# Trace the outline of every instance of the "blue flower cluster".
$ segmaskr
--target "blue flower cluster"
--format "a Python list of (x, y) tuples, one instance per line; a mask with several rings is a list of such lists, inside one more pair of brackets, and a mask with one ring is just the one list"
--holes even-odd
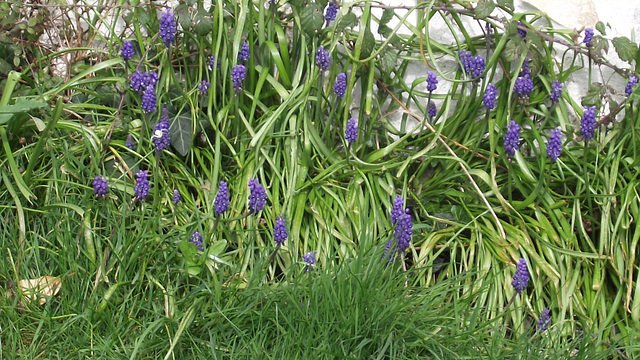
[(315, 257), (316, 252), (314, 251), (310, 251), (312, 252), (305, 253), (303, 256), (303, 261), (306, 265), (305, 267), (305, 271), (308, 272), (312, 270), (316, 264), (316, 255)]
[(204, 251), (203, 238), (202, 234), (200, 232), (196, 231), (192, 234), (190, 241), (192, 244), (196, 245), (197, 249), (200, 251)]
[(324, 71), (328, 70), (331, 64), (332, 60), (330, 54), (327, 50), (325, 50), (323, 46), (320, 46), (316, 52), (316, 64), (320, 69)]
[(485, 93), (483, 97), (483, 105), (489, 110), (494, 109), (496, 105), (496, 98), (497, 94), (496, 87), (494, 84), (491, 83), (487, 85), (487, 87)]
[(125, 142), (125, 146), (131, 150), (134, 150), (135, 146), (135, 142), (133, 136), (130, 134), (129, 134)]
[(337, 4), (330, 2), (325, 13), (325, 19), (327, 22), (334, 21), (338, 12), (339, 8)]
[(265, 206), (267, 197), (266, 192), (263, 187), (259, 182), (258, 178), (251, 178), (248, 185), (250, 189), (249, 202), (248, 206), (249, 208), (249, 212), (255, 214), (262, 210)]
[(210, 82), (206, 80), (201, 80), (201, 82), (198, 86), (198, 91), (200, 95), (205, 95), (207, 94), (210, 87)]
[(470, 68), (472, 78), (476, 79), (480, 79), (485, 70), (486, 66), (485, 58), (481, 56), (477, 55), (477, 56), (473, 57), (471, 61)]
[(156, 147), (156, 151), (160, 152), (165, 149), (169, 147), (170, 143), (170, 119), (167, 108), (162, 108), (162, 114), (160, 119), (156, 125), (152, 139)]
[[(389, 262), (392, 262), (395, 254), (398, 253), (403, 254), (409, 246), (411, 240), (413, 228), (412, 218), (409, 209), (404, 209), (404, 200), (402, 196), (396, 196), (394, 199), (391, 211), (391, 224), (395, 226), (393, 239), (389, 240), (385, 246), (385, 250), (383, 256), (383, 260), (389, 252)], [(395, 249), (391, 250), (394, 246), (394, 240), (395, 242)]]
[(355, 118), (350, 118), (347, 122), (345, 133), (345, 139), (350, 143), (355, 143), (356, 140), (358, 136), (358, 122)]
[(123, 59), (126, 61), (130, 60), (133, 57), (134, 53), (134, 49), (133, 45), (131, 41), (124, 41), (121, 48), (120, 53)]
[(159, 79), (158, 73), (154, 71), (150, 71), (143, 73), (139, 70), (136, 70), (136, 72), (132, 74), (131, 79), (130, 85), (132, 89), (140, 93), (144, 93), (145, 90), (149, 87), (155, 87)]
[(238, 60), (241, 61), (248, 61), (250, 58), (250, 48), (248, 43), (246, 42), (248, 41), (244, 41), (241, 46), (240, 52), (238, 54)]
[(512, 119), (507, 127), (506, 133), (504, 137), (504, 145), (507, 155), (511, 158), (514, 156), (516, 151), (519, 150), (520, 136), (520, 126)]
[(240, 64), (241, 65), (235, 65), (233, 68), (231, 73), (234, 89), (237, 93), (241, 88), (246, 76), (246, 68), (245, 66)]
[(627, 97), (629, 97), (633, 91), (633, 89), (638, 82), (638, 77), (635, 75), (631, 75), (628, 80), (628, 82), (625, 89), (625, 93)]
[(585, 105), (584, 110), (583, 118), (582, 116), (580, 127), (581, 131), (581, 135), (585, 142), (590, 141), (594, 136), (596, 124), (596, 106), (586, 107)]
[(285, 240), (288, 238), (288, 235), (284, 221), (282, 217), (278, 217), (276, 220), (276, 224), (275, 224), (273, 232), (274, 234), (274, 240), (279, 246), (284, 245)]
[(466, 73), (471, 73), (473, 56), (471, 52), (464, 50), (460, 50), (459, 53), (459, 60), (461, 64), (461, 70), (462, 70)]
[(177, 24), (175, 20), (175, 16), (171, 11), (166, 11), (161, 14), (160, 24), (159, 29), (159, 36), (163, 41), (168, 48), (172, 44), (175, 40), (175, 36), (177, 33)]
[(432, 92), (436, 90), (437, 88), (438, 80), (436, 76), (432, 71), (428, 71), (427, 76), (427, 91)]
[(548, 155), (552, 162), (556, 161), (560, 155), (562, 150), (562, 132), (560, 126), (552, 130), (548, 141), (546, 150)]
[(336, 78), (336, 80), (334, 86), (334, 92), (337, 96), (340, 100), (341, 99), (345, 96), (347, 88), (347, 82), (346, 73), (339, 73)]
[(550, 98), (552, 101), (552, 103), (556, 103), (559, 102), (563, 92), (562, 87), (563, 89), (563, 84), (558, 81), (559, 80), (554, 80), (551, 85), (552, 91), (551, 89)]
[(215, 55), (211, 55), (210, 57), (207, 65), (209, 70), (213, 70), (216, 66), (218, 69), (222, 66), (221, 65), (220, 59), (217, 59), (217, 66), (216, 63), (216, 57)]
[[(526, 37), (527, 33), (525, 30), (519, 28), (517, 29), (517, 33), (523, 40)], [(519, 21), (517, 25), (519, 27), (525, 27), (524, 23), (521, 21)]]
[(584, 36), (583, 43), (588, 47), (592, 46), (591, 45), (591, 42), (594, 35), (594, 30), (591, 28), (586, 28), (584, 32)]
[(545, 332), (550, 324), (551, 320), (550, 311), (548, 308), (544, 308), (540, 316), (537, 327), (538, 327), (538, 331), (541, 333)]
[(176, 189), (174, 189), (172, 199), (175, 204), (178, 204), (182, 201), (182, 197), (180, 191)]
[(514, 91), (520, 99), (525, 99), (529, 97), (534, 88), (533, 86), (533, 82), (529, 74), (525, 74), (518, 77), (515, 82), (514, 87)]
[(435, 104), (433, 101), (429, 101), (428, 108), (428, 116), (430, 120), (432, 120), (436, 117), (437, 113), (437, 109)]
[(529, 278), (529, 274), (527, 268), (527, 264), (525, 259), (521, 258), (517, 264), (515, 275), (513, 277), (512, 285), (516, 293), (519, 294), (523, 292), (526, 288), (528, 284)]
[(108, 192), (108, 183), (107, 179), (101, 176), (96, 176), (94, 179), (93, 183), (94, 193), (95, 197), (99, 199), (104, 198), (107, 196)]
[(227, 211), (230, 205), (230, 200), (227, 181), (220, 181), (218, 192), (214, 201), (214, 208), (216, 215), (220, 215)]
[(134, 190), (135, 197), (141, 201), (145, 200), (149, 194), (150, 188), (150, 184), (148, 176), (148, 172), (145, 170), (140, 170), (136, 175), (136, 184)]

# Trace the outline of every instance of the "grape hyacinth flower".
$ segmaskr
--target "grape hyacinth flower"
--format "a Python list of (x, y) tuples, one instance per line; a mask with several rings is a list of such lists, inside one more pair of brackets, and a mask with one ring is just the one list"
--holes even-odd
[(527, 74), (530, 76), (531, 74), (530, 59), (525, 59), (522, 66), (520, 70), (520, 76)]
[(228, 184), (224, 181), (220, 181), (218, 192), (214, 201), (214, 208), (216, 215), (220, 215), (227, 211), (229, 207), (230, 203), (228, 188)]
[(328, 70), (331, 64), (332, 60), (328, 51), (323, 48), (325, 47), (321, 46), (320, 46), (318, 50), (316, 52), (316, 64), (320, 69), (324, 71)]
[(174, 41), (177, 30), (177, 24), (175, 20), (175, 15), (168, 10), (162, 13), (161, 16), (159, 28), (159, 36), (163, 41), (168, 48)]
[(278, 217), (276, 220), (276, 223), (274, 227), (274, 241), (280, 246), (284, 245), (285, 240), (288, 238), (288, 234), (285, 225), (284, 221), (282, 217)]
[(460, 50), (459, 53), (459, 58), (460, 62), (462, 65), (461, 69), (466, 73), (471, 73), (472, 53), (468, 51), (464, 50)]
[[(525, 30), (519, 28), (517, 29), (517, 33), (523, 40), (526, 37), (527, 33)], [(524, 23), (521, 21), (518, 22), (518, 27), (525, 27)]]
[(517, 150), (519, 150), (520, 134), (520, 126), (512, 119), (507, 127), (506, 133), (504, 137), (504, 143), (505, 151), (510, 159), (512, 158)]
[(96, 198), (101, 199), (106, 198), (106, 197), (108, 193), (108, 183), (107, 179), (99, 175), (95, 177), (93, 183), (92, 183), (94, 190), (94, 194)]
[(631, 75), (626, 86), (625, 93), (627, 97), (629, 97), (633, 91), (633, 87), (638, 83), (638, 77), (635, 75)]
[(562, 95), (563, 89), (562, 91), (563, 86), (564, 85), (557, 80), (554, 80), (551, 85), (552, 91), (551, 89), (550, 98), (553, 104), (554, 103), (558, 103)]
[(405, 252), (408, 247), (411, 240), (413, 223), (412, 225), (412, 218), (407, 208), (407, 211), (399, 218), (396, 226), (394, 232), (394, 237), (396, 240), (396, 245), (398, 250), (401, 254)]
[(210, 86), (210, 82), (206, 80), (201, 80), (200, 86), (199, 84), (198, 87), (198, 91), (200, 95), (206, 95), (208, 92)]
[[(393, 239), (390, 239), (385, 246), (385, 248), (382, 259), (384, 259), (387, 255), (391, 249), (393, 244)], [(393, 252), (391, 252), (389, 256), (389, 262), (390, 264), (393, 260)]]
[(481, 56), (477, 56), (473, 57), (471, 61), (470, 68), (472, 77), (479, 80), (483, 73), (484, 73), (486, 66), (485, 58)]
[(248, 61), (250, 58), (250, 48), (248, 43), (245, 40), (241, 46), (240, 52), (238, 54), (238, 61)]
[(428, 71), (427, 76), (427, 91), (432, 92), (437, 89), (437, 87), (438, 81), (436, 76), (432, 71)]
[(151, 113), (155, 111), (157, 104), (157, 99), (155, 89), (155, 85), (151, 86), (147, 86), (143, 94), (141, 101), (141, 107), (144, 112)]
[(548, 308), (544, 308), (540, 316), (538, 323), (538, 329), (541, 333), (545, 332), (550, 324), (551, 319), (550, 315), (550, 311)]
[(594, 35), (594, 30), (591, 28), (586, 28), (584, 32), (584, 36), (583, 43), (588, 47), (592, 46), (591, 45), (591, 42)]
[(216, 65), (218, 69), (222, 66), (221, 65), (220, 59), (217, 59), (217, 65), (216, 64), (216, 57), (215, 55), (211, 55), (209, 60), (208, 63), (208, 69), (211, 70), (213, 70)]
[(168, 113), (167, 108), (162, 108), (162, 114), (160, 119), (156, 125), (152, 139), (156, 147), (156, 151), (160, 152), (165, 149), (169, 147), (170, 143), (170, 118)]
[(179, 204), (182, 200), (182, 197), (178, 189), (174, 189), (173, 194), (173, 195), (172, 199), (175, 204)]
[(303, 255), (303, 261), (306, 265), (305, 267), (305, 271), (308, 272), (312, 270), (316, 264), (315, 251), (311, 251)]
[(592, 139), (593, 139), (595, 130), (596, 122), (596, 107), (594, 106), (589, 107), (585, 106), (583, 117), (582, 116), (580, 127), (581, 131), (581, 135), (586, 143)]
[(494, 109), (496, 105), (496, 99), (497, 93), (495, 85), (491, 83), (487, 85), (487, 88), (483, 97), (483, 105), (489, 110)]
[(336, 18), (337, 13), (339, 9), (338, 5), (332, 2), (331, 1), (328, 5), (325, 15), (325, 19), (327, 22), (334, 21)]
[(355, 142), (358, 136), (358, 122), (355, 118), (350, 118), (347, 123), (346, 129), (345, 132), (345, 138), (350, 144)]
[(401, 216), (405, 213), (404, 208), (404, 200), (402, 196), (399, 195), (394, 198), (393, 205), (391, 212), (391, 224), (394, 225), (397, 223)]
[(136, 184), (134, 188), (134, 193), (136, 198), (142, 201), (146, 199), (149, 194), (150, 189), (150, 185), (148, 177), (148, 172), (145, 170), (140, 170), (136, 175)]
[(120, 53), (122, 57), (125, 61), (128, 61), (133, 57), (134, 53), (134, 49), (133, 45), (131, 41), (124, 41), (121, 48)]
[(429, 101), (428, 110), (428, 116), (431, 121), (437, 114), (437, 109), (435, 104), (433, 101)]
[(232, 70), (231, 74), (234, 88), (237, 93), (242, 87), (242, 84), (246, 76), (246, 67), (243, 65), (235, 65)]
[(192, 244), (196, 245), (197, 249), (200, 251), (204, 251), (203, 238), (201, 233), (197, 231), (195, 231), (192, 235), (190, 241)]
[(337, 76), (334, 86), (334, 92), (340, 100), (344, 97), (346, 93), (347, 85), (346, 73), (339, 73)]
[(249, 179), (249, 183), (248, 185), (250, 189), (249, 201), (249, 205), (248, 205), (250, 213), (256, 214), (264, 208), (266, 201), (267, 197), (266, 192), (263, 187), (259, 182), (257, 178)]
[(133, 136), (130, 134), (129, 134), (125, 142), (125, 146), (131, 150), (134, 150), (135, 146), (135, 142)]
[(521, 258), (517, 264), (515, 275), (513, 276), (513, 280), (512, 285), (517, 294), (521, 294), (526, 288), (529, 280), (529, 274), (527, 268), (527, 264), (525, 259)]
[(533, 90), (533, 82), (529, 74), (524, 75), (520, 76), (516, 79), (514, 86), (514, 91), (520, 99), (528, 98), (530, 94)]
[(560, 155), (562, 150), (562, 132), (560, 126), (552, 130), (548, 141), (546, 150), (548, 156), (552, 162), (556, 161)]

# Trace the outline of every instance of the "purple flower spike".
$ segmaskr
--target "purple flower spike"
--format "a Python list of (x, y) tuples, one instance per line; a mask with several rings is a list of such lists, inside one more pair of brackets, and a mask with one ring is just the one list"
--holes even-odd
[(340, 100), (341, 99), (345, 96), (347, 88), (347, 82), (346, 73), (339, 73), (337, 76), (334, 86), (334, 92), (337, 96)]
[(517, 264), (516, 274), (513, 276), (513, 280), (512, 285), (517, 294), (521, 294), (526, 288), (529, 280), (529, 274), (527, 268), (527, 264), (525, 259), (521, 258)]
[(95, 197), (99, 199), (103, 199), (107, 197), (108, 191), (108, 183), (107, 179), (101, 176), (96, 176), (94, 179), (93, 183), (94, 193)]
[(125, 142), (125, 146), (131, 150), (134, 150), (135, 146), (135, 141), (132, 135), (130, 134), (129, 134)]
[(626, 86), (625, 93), (627, 97), (629, 97), (633, 91), (633, 89), (638, 82), (638, 77), (635, 75), (631, 75)]
[(200, 86), (199, 84), (198, 87), (198, 91), (200, 95), (205, 95), (207, 94), (210, 87), (210, 82), (206, 80), (201, 80)]
[(402, 196), (399, 195), (394, 198), (393, 205), (391, 212), (391, 224), (394, 225), (397, 223), (400, 218), (404, 213), (404, 200)]
[(274, 241), (280, 246), (284, 245), (285, 240), (288, 238), (288, 234), (285, 225), (284, 221), (282, 217), (278, 217), (276, 221), (276, 223), (274, 227)]
[(436, 76), (432, 71), (428, 71), (427, 76), (427, 91), (432, 92), (437, 89), (437, 87), (438, 81)]
[(584, 114), (581, 120), (581, 126), (580, 124), (581, 131), (581, 135), (586, 143), (595, 137), (594, 136), (596, 124), (596, 107), (594, 106), (589, 107), (585, 106)]
[(175, 15), (169, 11), (162, 13), (160, 21), (159, 30), (159, 36), (164, 42), (167, 47), (168, 47), (173, 43), (175, 39), (175, 35), (177, 34), (177, 24), (175, 20)]
[(504, 143), (505, 151), (510, 159), (514, 156), (516, 151), (519, 150), (520, 136), (520, 126), (512, 119), (507, 127), (506, 133), (504, 137)]
[(486, 65), (485, 58), (481, 56), (476, 56), (472, 58), (471, 63), (471, 73), (472, 77), (479, 80), (484, 72), (486, 67)]
[(248, 61), (250, 58), (250, 48), (248, 43), (246, 42), (248, 41), (244, 41), (241, 47), (240, 51), (238, 55), (238, 60), (241, 61)]
[(437, 109), (435, 104), (433, 101), (429, 101), (428, 110), (428, 116), (431, 121), (437, 114)]
[(221, 69), (221, 64), (220, 59), (217, 59), (217, 65), (216, 64), (216, 57), (215, 55), (211, 55), (209, 61), (207, 65), (209, 70), (212, 70), (217, 66), (218, 70), (220, 67)]
[(255, 214), (262, 210), (265, 206), (267, 197), (266, 192), (263, 187), (259, 182), (257, 178), (253, 178), (255, 179), (250, 179), (248, 185), (250, 189), (249, 201), (249, 205), (248, 205), (250, 213)]
[(325, 15), (325, 19), (327, 22), (334, 21), (336, 17), (337, 13), (339, 9), (338, 5), (332, 2), (331, 1), (328, 5)]
[(315, 255), (316, 253), (314, 250), (303, 255), (303, 262), (307, 265), (305, 266), (306, 272), (313, 270), (313, 269), (316, 264), (316, 259)]
[(173, 192), (173, 196), (172, 199), (175, 204), (179, 204), (182, 200), (182, 197), (179, 191), (180, 190), (175, 189)]
[(466, 73), (469, 74), (471, 73), (472, 63), (472, 53), (468, 51), (464, 50), (460, 50), (459, 53), (459, 58), (460, 62), (462, 65), (461, 69)]
[(562, 150), (562, 132), (560, 126), (552, 130), (548, 141), (546, 150), (548, 155), (552, 162), (556, 161), (560, 155)]
[(321, 46), (320, 46), (316, 53), (316, 64), (320, 69), (324, 71), (328, 70), (331, 64), (332, 60), (328, 51), (323, 48), (325, 47)]
[(584, 32), (584, 36), (583, 43), (588, 47), (592, 46), (591, 45), (591, 42), (594, 35), (594, 30), (591, 28), (586, 28)]
[(396, 240), (396, 245), (398, 250), (401, 254), (405, 252), (408, 247), (411, 240), (413, 223), (412, 225), (412, 218), (407, 208), (405, 212), (399, 219), (396, 226), (394, 232), (394, 237)]
[(246, 67), (243, 65), (235, 65), (232, 70), (231, 74), (234, 88), (234, 89), (237, 93), (242, 87), (243, 82), (246, 76)]
[(563, 89), (562, 91), (563, 85), (563, 84), (556, 80), (554, 80), (551, 85), (552, 88), (550, 96), (552, 103), (558, 103), (562, 95)]
[(529, 74), (524, 75), (520, 76), (516, 79), (514, 86), (514, 91), (520, 99), (528, 98), (530, 94), (533, 90), (533, 82)]
[(496, 99), (497, 93), (495, 85), (490, 83), (487, 87), (486, 91), (483, 97), (483, 105), (489, 110), (494, 109), (496, 105)]
[(228, 184), (224, 181), (220, 181), (220, 184), (218, 192), (214, 201), (214, 208), (216, 215), (220, 215), (227, 211), (229, 207), (230, 203), (228, 188)]
[(197, 231), (192, 234), (190, 241), (192, 244), (196, 245), (197, 249), (200, 251), (204, 251), (203, 240), (202, 234), (199, 232)]
[[(523, 40), (526, 37), (527, 33), (525, 30), (519, 28), (517, 29), (517, 33)], [(524, 23), (521, 21), (519, 21), (518, 24), (519, 27), (525, 27)]]
[(350, 144), (355, 142), (358, 136), (358, 122), (355, 118), (350, 118), (347, 123), (346, 129), (345, 132), (345, 138)]
[(122, 58), (126, 61), (130, 60), (133, 57), (134, 53), (134, 49), (133, 45), (131, 41), (124, 41), (122, 45), (120, 52)]
[(167, 109), (163, 107), (162, 114), (160, 119), (156, 125), (152, 138), (154, 143), (156, 147), (156, 151), (160, 152), (165, 149), (169, 147), (170, 143), (170, 118)]
[(551, 322), (550, 311), (548, 308), (544, 308), (540, 316), (538, 323), (538, 330), (542, 333), (546, 331)]
[(136, 175), (136, 184), (134, 188), (134, 193), (136, 198), (142, 201), (146, 199), (149, 194), (150, 188), (150, 183), (148, 177), (148, 172), (144, 170), (140, 170)]
[(155, 90), (155, 86), (147, 86), (143, 94), (141, 101), (141, 105), (143, 112), (150, 113), (155, 111), (157, 104), (157, 99)]

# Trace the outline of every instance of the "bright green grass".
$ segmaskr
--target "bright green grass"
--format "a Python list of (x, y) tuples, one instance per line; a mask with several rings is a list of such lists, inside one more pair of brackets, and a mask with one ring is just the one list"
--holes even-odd
[[(464, 11), (434, 10), (430, 2), (408, 10), (418, 21), (410, 25), (404, 12), (387, 11), (379, 20), (369, 1), (354, 4), (326, 27), (320, 18), (327, 1), (291, 1), (292, 12), (265, 10), (266, 3), (243, 0), (232, 3), (217, 1), (209, 10), (184, 4), (174, 9), (182, 30), (170, 51), (155, 37), (159, 24), (154, 8), (107, 6), (95, 17), (77, 13), (91, 24), (89, 34), (106, 25), (111, 34), (86, 45), (97, 50), (75, 64), (68, 80), (51, 79), (46, 73), (52, 58), (62, 54), (83, 54), (79, 47), (52, 54), (31, 49), (37, 61), (3, 77), (0, 114), (0, 358), (113, 358), (432, 359), (467, 359), (632, 358), (637, 355), (640, 295), (637, 291), (640, 200), (637, 191), (637, 110), (635, 93), (621, 108), (620, 122), (603, 130), (585, 147), (578, 134), (583, 101), (618, 103), (626, 99), (609, 91), (582, 99), (565, 98), (553, 107), (547, 96), (552, 79), (565, 80), (583, 67), (592, 66), (569, 49), (559, 63), (551, 55), (560, 45), (540, 41), (534, 31), (523, 42), (515, 33), (514, 22), (522, 17), (501, 6), (515, 21), (506, 25), (489, 17), (496, 31), (490, 52), (483, 37), (472, 37), (461, 24), (474, 16)], [(395, 228), (388, 219), (394, 196), (402, 195), (414, 221), (411, 248), (390, 266), (381, 255)], [(159, 72), (157, 111), (142, 114), (139, 95), (128, 88), (129, 77), (135, 67)], [(19, 280), (56, 276), (63, 280), (61, 292), (41, 306), (17, 295)], [(466, 79), (457, 68), (444, 66), (462, 48), (487, 57), (486, 75), (478, 82)], [(510, 92), (514, 78), (527, 58), (532, 58), (536, 88), (524, 106)], [(441, 85), (452, 83), (449, 92), (424, 93), (425, 76), (407, 84), (408, 66), (423, 62), (437, 73)], [(171, 113), (173, 148), (156, 153), (151, 137), (163, 106)], [(233, 91), (230, 75), (243, 40), (253, 45), (242, 90)], [(259, 213), (246, 216), (249, 178), (258, 178), (268, 193), (267, 207)], [(523, 127), (520, 149), (511, 161), (502, 148), (505, 125), (513, 118)], [(511, 303), (514, 265), (522, 256), (527, 260), (531, 277), (529, 287)], [(561, 125), (565, 139), (560, 160), (551, 166), (544, 149), (549, 130)], [(428, 35), (430, 18), (443, 18), (457, 38), (450, 44), (437, 43)], [(151, 195), (143, 202), (134, 202), (134, 174), (142, 169), (150, 171)], [(217, 218), (213, 208), (220, 180), (229, 182), (231, 210)], [(273, 226), (278, 215), (286, 218), (289, 237), (274, 257)], [(498, 86), (498, 107), (487, 114), (481, 99), (489, 81)], [(332, 52), (333, 66), (323, 74), (314, 63), (320, 44)], [(343, 131), (349, 117), (357, 117), (360, 129), (357, 142), (347, 147)], [(96, 200), (91, 184), (97, 174), (109, 179), (109, 197)], [(338, 101), (333, 93), (334, 78), (344, 70), (349, 84), (345, 99)], [(123, 40), (137, 40), (138, 52), (127, 64), (117, 54)], [(206, 253), (198, 257), (187, 242), (195, 230), (203, 234)], [(546, 333), (537, 332), (537, 320), (544, 307), (552, 310), (552, 324)], [(367, 28), (391, 18), (401, 21), (395, 29), (381, 27), (377, 42)], [(439, 112), (433, 124), (425, 122), (427, 99), (437, 100)], [(539, 33), (572, 43), (572, 31), (544, 29)], [(123, 18), (131, 36), (124, 38), (115, 31), (110, 15)], [(307, 274), (301, 256), (316, 250), (317, 268)], [(196, 92), (202, 78), (213, 84), (206, 97)], [(220, 68), (207, 69), (210, 54), (220, 58)], [(176, 205), (171, 200), (174, 188), (180, 190), (184, 200)], [(124, 146), (129, 133), (137, 140), (133, 151)], [(526, 24), (544, 16), (527, 13)]]

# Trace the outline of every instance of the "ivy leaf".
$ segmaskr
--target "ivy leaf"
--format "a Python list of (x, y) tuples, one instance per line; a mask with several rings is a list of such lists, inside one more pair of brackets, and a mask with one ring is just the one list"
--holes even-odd
[(636, 58), (638, 50), (638, 46), (625, 37), (614, 37), (612, 41), (618, 55), (622, 60), (630, 63)]
[(380, 19), (379, 24), (380, 27), (385, 26), (391, 21), (395, 13), (393, 9), (389, 8), (385, 9)]
[(524, 44), (522, 40), (518, 37), (516, 38), (512, 38), (505, 46), (504, 52), (505, 60), (509, 62), (519, 59), (522, 53), (522, 49)]
[(20, 112), (28, 112), (28, 111), (40, 108), (46, 107), (49, 105), (46, 103), (31, 99), (18, 98), (13, 105), (6, 105), (0, 106), (0, 113), (8, 114), (12, 114)]
[(356, 15), (350, 12), (348, 14), (342, 17), (339, 23), (336, 28), (336, 30), (340, 31), (344, 31), (345, 28), (350, 27), (357, 25), (358, 21)]
[(596, 30), (598, 30), (602, 35), (606, 35), (606, 29), (604, 23), (602, 21), (598, 21), (595, 26)]
[(592, 106), (596, 105), (597, 106), (600, 102), (600, 97), (604, 89), (603, 84), (599, 83), (592, 83), (589, 87), (587, 94), (582, 98), (581, 104), (584, 106)]
[(195, 21), (196, 25), (195, 26), (195, 31), (197, 35), (201, 36), (205, 36), (210, 33), (213, 27), (213, 23), (211, 19), (206, 15), (208, 15), (204, 8), (200, 8), (196, 16)]
[(364, 36), (361, 49), (360, 58), (363, 59), (370, 56), (374, 49), (375, 43), (375, 38), (371, 31), (369, 27), (366, 27), (364, 31)]
[(513, 11), (515, 9), (513, 0), (498, 0), (498, 5), (505, 7)]
[(173, 122), (170, 127), (170, 142), (173, 147), (183, 156), (187, 155), (192, 144), (192, 140), (191, 119), (190, 113), (186, 112), (188, 113), (183, 113), (177, 116)]
[(310, 37), (314, 37), (317, 32), (321, 29), (324, 22), (324, 18), (322, 13), (322, 9), (316, 4), (312, 4), (304, 8), (302, 12), (301, 19), (302, 24), (304, 32)]
[(492, 0), (480, 0), (475, 8), (476, 16), (481, 19), (487, 18), (493, 11), (495, 9), (496, 5)]

